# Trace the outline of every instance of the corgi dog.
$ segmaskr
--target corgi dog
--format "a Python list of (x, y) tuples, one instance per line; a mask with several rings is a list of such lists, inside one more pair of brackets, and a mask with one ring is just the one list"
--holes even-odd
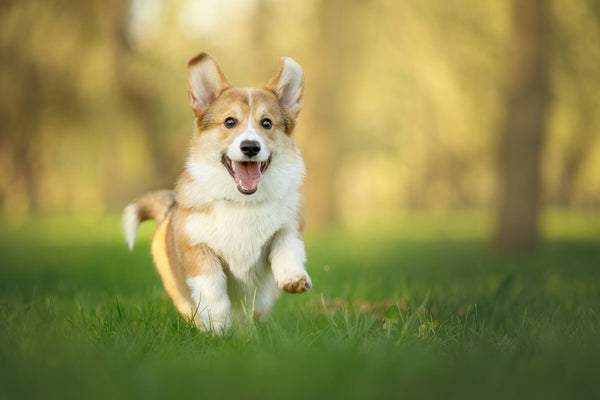
[(311, 280), (305, 268), (304, 225), (304, 210), (300, 189), (305, 173), (304, 163), (294, 138), (294, 131), (303, 100), (304, 76), (302, 68), (291, 58), (282, 58), (278, 73), (270, 80), (264, 89), (232, 87), (213, 58), (205, 52), (189, 60), (187, 67), (188, 94), (195, 119), (194, 130), (185, 167), (175, 185), (175, 190), (150, 192), (129, 204), (123, 212), (122, 223), (126, 241), (132, 250), (140, 222), (153, 218), (157, 224), (151, 247), (154, 262), (166, 290), (179, 312), (185, 317), (193, 320), (200, 329), (221, 334), (230, 327), (234, 318), (244, 317), (244, 307), (260, 317), (268, 313), (280, 292), (302, 293), (312, 288)]

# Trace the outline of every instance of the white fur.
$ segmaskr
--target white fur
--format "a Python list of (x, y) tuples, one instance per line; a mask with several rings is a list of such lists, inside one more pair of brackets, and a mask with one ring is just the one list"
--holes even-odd
[(227, 150), (227, 157), (235, 161), (246, 161), (250, 159), (241, 152), (241, 143), (246, 140), (257, 141), (260, 146), (260, 150), (258, 154), (252, 157), (252, 161), (262, 162), (267, 160), (270, 156), (270, 152), (266, 143), (262, 137), (252, 125), (253, 117), (253, 105), (251, 89), (247, 87), (249, 109), (250, 109), (248, 116), (248, 121), (246, 129), (236, 137)]
[(299, 64), (289, 57), (282, 58), (283, 64), (282, 72), (277, 90), (281, 103), (290, 110), (294, 110), (301, 105), (301, 96), (303, 81), (303, 71)]
[[(299, 186), (303, 172), (303, 163), (296, 162), (296, 175), (292, 174), (286, 182), (279, 181), (277, 172), (270, 177), (265, 174), (266, 186), (271, 193), (278, 194), (269, 201), (265, 200), (258, 202), (239, 202), (228, 200), (212, 200), (210, 212), (191, 214), (185, 222), (185, 231), (192, 244), (206, 244), (222, 258), (229, 273), (227, 280), (227, 288), (213, 286), (211, 290), (221, 292), (210, 295), (217, 298), (229, 297), (234, 312), (241, 316), (240, 305), (245, 302), (247, 309), (253, 309), (258, 315), (266, 315), (279, 294), (275, 282), (275, 278), (282, 284), (302, 275), (308, 277), (304, 269), (305, 257), (303, 243), (299, 240), (278, 240), (276, 255), (272, 255), (273, 241), (279, 231), (291, 232), (297, 229), (297, 209), (299, 198)], [(272, 275), (277, 271), (276, 278)]]
[[(184, 186), (178, 194), (188, 202), (187, 206), (208, 206), (208, 211), (190, 214), (184, 222), (184, 230), (192, 245), (208, 245), (222, 261), (222, 274), (209, 274), (187, 279), (201, 324), (206, 328), (211, 327), (218, 331), (227, 328), (231, 322), (231, 314), (239, 312), (243, 302), (248, 309), (263, 315), (269, 310), (280, 292), (277, 288), (303, 278), (311, 285), (304, 266), (306, 259), (303, 242), (298, 236), (298, 209), (300, 198), (300, 188), (305, 172), (303, 160), (291, 137), (282, 133), (276, 140), (267, 141), (261, 134), (261, 130), (253, 127), (255, 111), (261, 111), (261, 104), (252, 104), (252, 89), (247, 89), (250, 111), (247, 115), (247, 127), (229, 143), (223, 143), (218, 130), (206, 130), (202, 132), (202, 141), (197, 149), (193, 147), (186, 163), (186, 169), (192, 178), (192, 182)], [(221, 156), (224, 152), (233, 161), (249, 160), (241, 151), (240, 145), (243, 140), (256, 140), (261, 144), (261, 151), (251, 160), (260, 161), (272, 160), (261, 178), (257, 191), (250, 196), (239, 192), (234, 181), (222, 163)], [(303, 77), (301, 68), (291, 59), (284, 59), (284, 66), (278, 89), (283, 105), (292, 107), (296, 113), (300, 108)], [(203, 92), (199, 91), (192, 95), (202, 98)]]
[(190, 289), (192, 298), (196, 307), (195, 314), (201, 325), (206, 330), (213, 330), (217, 333), (221, 333), (231, 325), (231, 318), (230, 314), (231, 304), (230, 300), (227, 294), (227, 278), (223, 272), (220, 272), (188, 278), (186, 282)]
[(238, 161), (246, 161), (251, 160), (241, 152), (241, 143), (246, 140), (257, 141), (260, 146), (260, 150), (258, 154), (251, 158), (252, 161), (262, 162), (267, 160), (270, 155), (267, 144), (264, 140), (253, 127), (251, 127), (249, 122), (248, 128), (238, 135), (234, 140), (230, 146), (228, 146), (227, 155), (231, 160)]
[(305, 267), (306, 257), (304, 244), (297, 234), (297, 230), (287, 229), (282, 229), (275, 237), (273, 241), (270, 257), (274, 278), (277, 285), (281, 288), (292, 280), (296, 281), (304, 276), (310, 287), (312, 284), (310, 278), (306, 272)]
[(125, 208), (122, 217), (122, 227), (125, 239), (130, 251), (133, 249), (135, 240), (140, 224), (138, 216), (138, 208), (136, 204), (132, 203)]
[(191, 214), (185, 222), (185, 231), (192, 244), (206, 244), (222, 258), (228, 271), (227, 291), (234, 311), (239, 313), (239, 306), (243, 302), (258, 314), (265, 315), (269, 310), (279, 294), (275, 280), (280, 288), (286, 283), (303, 276), (310, 282), (304, 266), (306, 259), (303, 242), (291, 233), (298, 231), (297, 212), (298, 201), (300, 197), (298, 188), (303, 172), (303, 164), (299, 161), (296, 165), (296, 177), (292, 173), (286, 183), (278, 180), (269, 183), (269, 179), (279, 178), (279, 173), (269, 177), (265, 174), (269, 191), (276, 194), (270, 201), (252, 202), (237, 202), (229, 200), (212, 200), (210, 212)]
[(210, 213), (199, 213), (190, 215), (187, 219), (185, 226), (186, 233), (191, 240), (192, 244), (206, 244), (216, 252), (228, 265), (231, 272), (238, 280), (252, 282), (252, 269), (259, 263), (263, 248), (276, 232), (284, 227), (294, 223), (296, 216), (295, 210), (282, 203), (266, 203), (255, 205), (240, 205), (222, 200), (214, 203)]
[[(279, 293), (275, 281), (277, 280), (280, 287), (291, 280), (304, 276), (310, 281), (304, 267), (305, 257), (303, 243), (298, 239), (293, 241), (285, 235), (286, 240), (277, 240), (278, 231), (290, 232), (297, 229), (296, 214), (296, 207), (299, 195), (290, 197), (292, 204), (287, 204), (280, 202), (268, 202), (250, 205), (237, 204), (224, 200), (214, 202), (211, 212), (191, 214), (185, 222), (185, 232), (194, 244), (205, 243), (222, 258), (228, 271), (227, 289), (214, 287), (213, 290), (224, 290), (226, 292), (212, 295), (219, 297), (228, 295), (234, 311), (241, 315), (240, 306), (244, 302), (248, 309), (253, 309), (257, 314), (264, 315), (268, 312)], [(275, 239), (278, 244), (275, 249)]]
[[(222, 285), (204, 286), (203, 290), (212, 290), (211, 298), (229, 297), (232, 311), (238, 313), (242, 302), (259, 314), (266, 315), (279, 293), (275, 280), (287, 282), (300, 276), (308, 276), (304, 268), (305, 256), (302, 240), (290, 238), (291, 232), (298, 232), (297, 214), (300, 197), (299, 189), (304, 175), (304, 165), (298, 149), (292, 148), (286, 150), (274, 148), (272, 160), (261, 181), (257, 192), (251, 195), (239, 194), (234, 181), (217, 158), (206, 155), (190, 155), (186, 167), (193, 179), (193, 184), (188, 187), (186, 195), (199, 204), (210, 205), (210, 212), (190, 214), (185, 222), (185, 232), (192, 244), (207, 244), (223, 261), (227, 276), (227, 288)], [(210, 304), (206, 304), (209, 313), (214, 314)]]

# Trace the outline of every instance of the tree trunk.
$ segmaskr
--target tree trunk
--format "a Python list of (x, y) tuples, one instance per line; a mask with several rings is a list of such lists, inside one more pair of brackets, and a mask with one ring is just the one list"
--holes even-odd
[(142, 129), (153, 161), (153, 174), (156, 181), (152, 183), (158, 187), (171, 187), (173, 179), (173, 161), (165, 149), (163, 138), (165, 133), (161, 126), (156, 107), (158, 95), (149, 78), (141, 74), (132, 67), (135, 56), (127, 35), (128, 11), (129, 1), (111, 0), (113, 1), (98, 1), (99, 8), (103, 15), (105, 27), (112, 35), (111, 39), (113, 47), (113, 58), (119, 92), (132, 115)]
[[(318, 25), (319, 39), (315, 47), (316, 63), (314, 70), (319, 73), (308, 77), (305, 98), (308, 108), (305, 112), (313, 117), (313, 125), (303, 128), (302, 143), (310, 144), (310, 151), (304, 152), (307, 168), (307, 179), (304, 188), (307, 203), (309, 226), (326, 226), (335, 224), (339, 218), (337, 186), (336, 182), (341, 155), (339, 144), (345, 129), (341, 111), (341, 98), (340, 94), (344, 78), (347, 53), (347, 41), (351, 36), (351, 29), (348, 19), (350, 4), (341, 0), (321, 0), (318, 4)], [(302, 119), (301, 124), (307, 124), (311, 118)]]
[(544, 129), (544, 116), (547, 100), (548, 84), (545, 53), (546, 0), (512, 0), (511, 6), (512, 18), (512, 34), (509, 45), (508, 76), (508, 88), (505, 121), (503, 127), (500, 160), (500, 175), (503, 192), (500, 200), (499, 215), (499, 227), (496, 238), (496, 243), (500, 248), (508, 250), (525, 250), (533, 248), (539, 242), (539, 229), (538, 225), (540, 182), (540, 155)]

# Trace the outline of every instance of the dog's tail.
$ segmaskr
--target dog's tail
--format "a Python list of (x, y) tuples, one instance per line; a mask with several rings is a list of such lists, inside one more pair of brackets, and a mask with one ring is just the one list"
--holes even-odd
[(163, 222), (168, 215), (171, 209), (176, 203), (174, 192), (165, 190), (161, 191), (156, 191), (148, 193), (137, 199), (125, 207), (122, 217), (122, 226), (126, 242), (132, 251), (139, 227), (142, 222), (148, 219), (154, 219), (158, 225)]

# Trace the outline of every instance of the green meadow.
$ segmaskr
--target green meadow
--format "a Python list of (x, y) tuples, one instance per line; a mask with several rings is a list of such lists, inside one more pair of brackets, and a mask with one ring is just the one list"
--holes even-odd
[(552, 211), (543, 218), (546, 240), (534, 253), (502, 254), (490, 245), (491, 220), (484, 213), (429, 214), (411, 215), (366, 226), (341, 227), (307, 234), (308, 270), (315, 286), (305, 295), (282, 295), (267, 322), (238, 321), (231, 332), (221, 338), (202, 333), (180, 317), (163, 290), (148, 250), (154, 223), (145, 223), (131, 254), (122, 239), (117, 215), (101, 218), (39, 217), (20, 224), (0, 223), (0, 399), (124, 399), (139, 398), (314, 399), (464, 398), (485, 399), (596, 399), (600, 394), (600, 216)]

